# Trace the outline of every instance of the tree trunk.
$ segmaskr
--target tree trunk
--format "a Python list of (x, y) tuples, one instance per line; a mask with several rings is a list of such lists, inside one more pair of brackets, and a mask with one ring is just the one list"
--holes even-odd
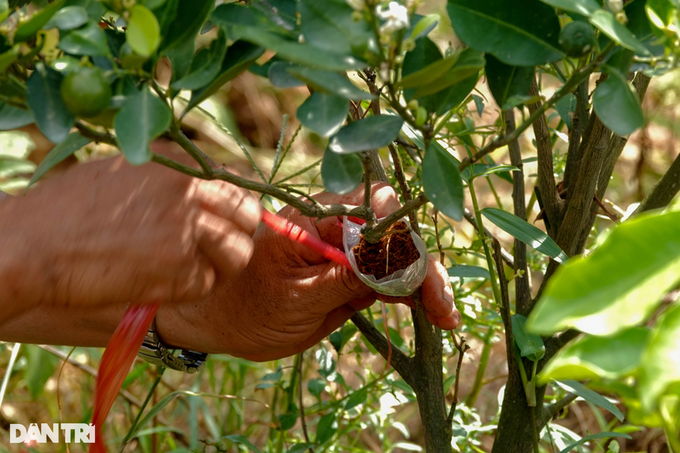
[(414, 357), (415, 365), (414, 381), (412, 385), (416, 394), (425, 438), (425, 448), (427, 453), (452, 453), (452, 424), (447, 420), (446, 402), (443, 390), (442, 357), (442, 339), (441, 330), (430, 324), (426, 317), (425, 308), (417, 301), (417, 310), (412, 310), (415, 332), (416, 353)]
[(506, 385), (500, 418), (492, 451), (492, 453), (532, 453), (532, 436), (530, 422), (531, 418), (530, 409), (527, 405), (527, 402), (520, 376), (516, 369), (510, 371)]

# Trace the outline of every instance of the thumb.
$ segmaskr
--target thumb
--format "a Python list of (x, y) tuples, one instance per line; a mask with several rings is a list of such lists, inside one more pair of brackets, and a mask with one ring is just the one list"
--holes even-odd
[(356, 275), (353, 270), (336, 263), (330, 262), (309, 267), (310, 277), (310, 283), (305, 292), (306, 296), (320, 304), (323, 312), (329, 312), (332, 310), (373, 293), (373, 290), (362, 282)]

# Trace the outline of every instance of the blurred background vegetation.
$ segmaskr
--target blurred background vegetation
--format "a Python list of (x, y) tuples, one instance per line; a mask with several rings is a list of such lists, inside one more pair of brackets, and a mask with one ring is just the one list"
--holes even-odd
[[(300, 356), (264, 363), (256, 363), (224, 355), (212, 355), (203, 373), (187, 375), (170, 371), (163, 373), (143, 361), (135, 362), (105, 428), (117, 446), (135, 429), (123, 452), (307, 451), (312, 441), (316, 452), (392, 452), (421, 451), (421, 426), (412, 389), (391, 370), (385, 371), (384, 361), (350, 323), (321, 343)], [(321, 138), (300, 127), (294, 112), (307, 95), (306, 87), (281, 90), (253, 72), (246, 72), (231, 82), (184, 119), (184, 127), (188, 135), (217, 162), (227, 164), (245, 176), (256, 178), (255, 165), (268, 174), (278, 147), (288, 151), (277, 176), (306, 193), (320, 190), (320, 164), (325, 146)], [(8, 444), (10, 423), (89, 422), (94, 398), (95, 377), (102, 349), (0, 343), (0, 451), (67, 451), (67, 445), (20, 446)], [(457, 334), (465, 336), (470, 347), (461, 369), (459, 406), (454, 434), (460, 452), (489, 452), (507, 371), (504, 344), (495, 330), (499, 324), (488, 280), (474, 278), (452, 278), (463, 323)], [(680, 91), (680, 75), (673, 73), (653, 80), (643, 105), (648, 124), (632, 136), (618, 163), (604, 203), (621, 216), (644, 197), (676, 156)], [(552, 433), (557, 450), (590, 433), (615, 429), (631, 434), (632, 440), (619, 439), (619, 450), (610, 445), (611, 451), (667, 453), (662, 431), (620, 424), (611, 414), (586, 401), (577, 401), (552, 425), (561, 427)], [(53, 146), (32, 125), (18, 131), (0, 132), (0, 190), (20, 195), (35, 167)], [(470, 225), (439, 223), (443, 249), (452, 263), (482, 264), (481, 246)], [(483, 77), (466, 106), (474, 122), (492, 125), (499, 115)], [(387, 307), (392, 344), (411, 353), (413, 335), (406, 306)], [(481, 196), (485, 206), (510, 207), (511, 183), (493, 174)], [(111, 156), (114, 150), (104, 145), (90, 145), (46, 176), (53, 177), (71, 164)], [(445, 374), (449, 399), (457, 363), (450, 333), (445, 334), (445, 353), (450, 357)], [(455, 40), (449, 24), (441, 23), (432, 37), (443, 47)], [(431, 219), (423, 217), (424, 235), (431, 252), (438, 252)], [(557, 180), (563, 176), (567, 137), (554, 155)], [(421, 13), (443, 12), (444, 1), (424, 3)], [(153, 416), (135, 422), (140, 408), (148, 397)], [(546, 265), (546, 258), (531, 250), (531, 264), (536, 270)], [(380, 326), (380, 308), (376, 305), (365, 314)], [(510, 163), (505, 148), (494, 154), (497, 163)], [(493, 232), (511, 249), (512, 238), (498, 229)], [(577, 447), (581, 452), (608, 451), (598, 445)], [(604, 216), (595, 224), (598, 231), (607, 228), (612, 222)], [(522, 147), (531, 147), (532, 133), (528, 131), (521, 138)], [(553, 128), (559, 123), (559, 115), (552, 109), (548, 117)], [(535, 162), (526, 162), (526, 174), (535, 176)], [(85, 445), (70, 444), (70, 452), (86, 451)], [(540, 211), (536, 203), (528, 221), (533, 222)], [(241, 150), (241, 144), (250, 152), (252, 163)], [(278, 202), (267, 198), (270, 207), (279, 208)], [(159, 82), (169, 76), (159, 70)]]

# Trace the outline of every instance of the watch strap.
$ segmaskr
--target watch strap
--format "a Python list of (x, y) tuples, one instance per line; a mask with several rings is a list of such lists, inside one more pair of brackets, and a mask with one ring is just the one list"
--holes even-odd
[(137, 356), (154, 365), (165, 367), (190, 374), (198, 373), (204, 366), (209, 354), (190, 350), (182, 350), (180, 354), (176, 356), (165, 346), (158, 336), (155, 319), (154, 319), (146, 335)]

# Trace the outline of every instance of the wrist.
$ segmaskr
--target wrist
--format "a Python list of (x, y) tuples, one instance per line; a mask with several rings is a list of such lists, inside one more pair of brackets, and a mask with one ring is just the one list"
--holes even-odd
[(0, 321), (4, 321), (21, 312), (35, 305), (35, 301), (27, 294), (25, 281), (28, 277), (26, 270), (34, 265), (25, 252), (25, 246), (20, 229), (16, 224), (16, 200), (0, 191), (0, 251), (0, 303), (2, 307), (2, 315), (0, 315)]

